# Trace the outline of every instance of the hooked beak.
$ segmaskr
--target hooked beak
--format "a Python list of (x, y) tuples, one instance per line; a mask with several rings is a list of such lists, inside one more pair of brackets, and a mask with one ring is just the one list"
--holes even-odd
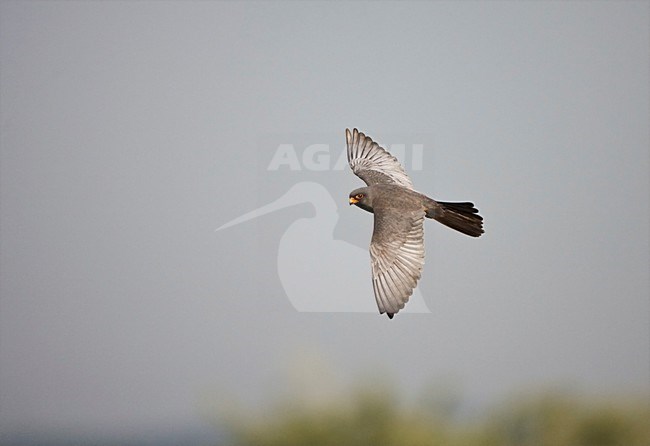
[(351, 205), (355, 204), (359, 202), (360, 201), (353, 197), (350, 197), (349, 200), (349, 204)]

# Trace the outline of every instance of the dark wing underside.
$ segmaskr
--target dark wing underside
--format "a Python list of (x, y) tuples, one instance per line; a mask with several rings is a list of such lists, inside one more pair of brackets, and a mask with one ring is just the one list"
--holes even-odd
[(410, 179), (396, 158), (380, 146), (369, 137), (360, 132), (355, 128), (352, 132), (346, 128), (347, 154), (349, 164), (353, 172), (359, 177), (369, 186), (380, 184), (396, 184), (413, 190), (413, 185)]
[(421, 276), (424, 260), (424, 241), (423, 224), (425, 215), (423, 211), (402, 211), (390, 208), (388, 209), (375, 209), (374, 216), (374, 230), (370, 247), (373, 283), (375, 298), (381, 314), (386, 313), (391, 319), (408, 301)]

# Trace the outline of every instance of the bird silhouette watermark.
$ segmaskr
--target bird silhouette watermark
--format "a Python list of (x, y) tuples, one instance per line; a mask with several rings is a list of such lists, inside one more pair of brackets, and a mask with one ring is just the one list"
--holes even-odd
[[(277, 269), (279, 278), (287, 297), (294, 308), (300, 312), (334, 312), (377, 313), (372, 284), (368, 278), (370, 271), (368, 251), (351, 243), (334, 239), (334, 229), (339, 219), (338, 207), (327, 188), (316, 182), (298, 182), (276, 200), (240, 216), (219, 227), (217, 231), (224, 230), (301, 203), (310, 203), (315, 211), (312, 216), (297, 219), (288, 226), (280, 238), (277, 256)], [(430, 313), (420, 292), (416, 289), (405, 311), (413, 313)]]
[[(302, 135), (277, 135), (271, 146), (260, 147), (260, 152), (270, 154), (258, 160), (260, 196), (269, 197), (261, 201), (262, 205), (221, 225), (216, 231), (232, 230), (255, 219), (268, 218), (289, 208), (306, 203), (313, 209), (310, 215), (298, 218), (288, 224), (280, 236), (276, 255), (278, 277), (284, 292), (292, 306), (299, 312), (329, 312), (378, 313), (371, 276), (371, 267), (368, 249), (335, 237), (335, 231), (343, 210), (348, 211), (347, 190), (341, 190), (341, 172), (350, 169), (346, 146), (340, 135), (336, 139), (342, 143), (318, 142), (319, 138)], [(390, 151), (409, 171), (423, 171), (425, 143), (417, 142), (394, 142), (389, 145)], [(431, 313), (419, 289), (415, 287), (401, 313)], [(366, 230), (371, 233), (373, 223), (369, 221)], [(333, 198), (332, 190), (337, 190), (338, 201)], [(268, 142), (268, 136), (259, 140)], [(334, 172), (328, 176), (321, 173)]]

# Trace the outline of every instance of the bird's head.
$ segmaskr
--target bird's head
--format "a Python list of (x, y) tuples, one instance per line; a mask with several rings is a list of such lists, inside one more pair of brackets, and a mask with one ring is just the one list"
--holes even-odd
[(356, 189), (349, 194), (349, 205), (355, 205), (369, 212), (373, 213), (372, 202), (372, 193), (369, 187), (366, 187)]

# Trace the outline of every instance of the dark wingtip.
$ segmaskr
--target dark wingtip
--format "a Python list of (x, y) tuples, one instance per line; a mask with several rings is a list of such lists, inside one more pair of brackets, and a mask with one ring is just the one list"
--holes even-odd
[(389, 318), (389, 319), (393, 319), (394, 315), (394, 313), (386, 313)]

